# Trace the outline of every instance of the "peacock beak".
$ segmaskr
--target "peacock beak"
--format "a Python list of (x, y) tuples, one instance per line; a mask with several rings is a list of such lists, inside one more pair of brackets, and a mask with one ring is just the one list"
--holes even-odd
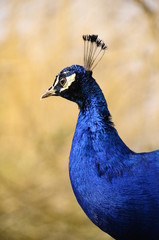
[(46, 98), (52, 96), (57, 96), (56, 91), (52, 85), (50, 88), (49, 88), (42, 94), (41, 99), (44, 98)]

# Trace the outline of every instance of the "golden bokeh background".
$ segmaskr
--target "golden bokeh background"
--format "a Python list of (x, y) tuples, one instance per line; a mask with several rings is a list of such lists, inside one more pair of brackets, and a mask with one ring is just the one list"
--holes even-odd
[(87, 218), (78, 205), (73, 194), (69, 181), (68, 166), (69, 152), (79, 110), (75, 104), (58, 97), (48, 98), (40, 102), (40, 96), (53, 82), (57, 73), (67, 66), (74, 64), (83, 64), (83, 42), (81, 36), (85, 34), (96, 34), (107, 43), (108, 49), (104, 57), (94, 72), (94, 76), (105, 94), (113, 120), (120, 135), (130, 148), (136, 151), (148, 151), (159, 148), (159, 0), (98, 0), (61, 0), (57, 1), (53, 0), (0, 0), (0, 239), (5, 240), (84, 240), (91, 239), (98, 240), (111, 238), (94, 226)]

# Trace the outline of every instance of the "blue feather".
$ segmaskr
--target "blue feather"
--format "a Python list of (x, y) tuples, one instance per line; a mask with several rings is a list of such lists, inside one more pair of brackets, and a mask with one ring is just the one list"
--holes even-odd
[[(117, 240), (159, 240), (159, 150), (145, 153), (136, 153), (129, 149), (119, 136), (112, 122), (111, 116), (104, 96), (100, 88), (92, 76), (91, 68), (94, 62), (93, 57), (95, 53), (92, 46), (90, 55), (88, 49), (85, 45), (85, 51), (88, 55), (85, 56), (85, 64), (87, 68), (77, 65), (65, 68), (57, 75), (53, 84), (42, 96), (42, 98), (50, 96), (60, 96), (78, 104), (80, 110), (72, 144), (69, 161), (69, 170), (70, 178), (73, 190), (79, 204), (94, 224)], [(91, 41), (91, 44), (96, 43), (103, 51), (107, 48), (102, 41), (98, 39), (96, 35), (84, 37), (84, 41)]]
[[(92, 222), (116, 239), (159, 239), (159, 151), (155, 151), (150, 153), (142, 153), (138, 154), (130, 150), (123, 142), (107, 116), (110, 116), (105, 99), (97, 83), (93, 79), (93, 82), (87, 82), (86, 92), (88, 97), (86, 105), (82, 106), (80, 111), (71, 149), (69, 166), (70, 176), (72, 187), (78, 202)], [(87, 81), (85, 78), (83, 81)]]

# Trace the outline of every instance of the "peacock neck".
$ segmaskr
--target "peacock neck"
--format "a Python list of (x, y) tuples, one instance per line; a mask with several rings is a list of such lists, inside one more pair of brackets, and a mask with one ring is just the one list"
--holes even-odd
[[(105, 149), (109, 150), (111, 145), (111, 149), (117, 150), (119, 153), (124, 152), (124, 153), (128, 153), (131, 151), (125, 144), (119, 136), (116, 129), (115, 128), (113, 123), (111, 120), (111, 115), (108, 109), (107, 103), (103, 94), (100, 88), (96, 82), (94, 81), (90, 88), (86, 90), (89, 91), (86, 95), (85, 93), (85, 98), (83, 102), (79, 107), (80, 107), (80, 111), (78, 119), (77, 126), (76, 130), (80, 132), (86, 132), (92, 136), (95, 142), (97, 140), (97, 143), (102, 145), (105, 140)], [(94, 136), (97, 136), (98, 134), (98, 139)]]
[(109, 111), (108, 108), (107, 103), (101, 89), (94, 79), (92, 77), (92, 80), (93, 81), (89, 80), (89, 85), (87, 82), (87, 88), (82, 88), (84, 89), (83, 96), (83, 101), (79, 103), (80, 112), (79, 117), (83, 117), (89, 121), (90, 122), (95, 123), (99, 122), (105, 126), (105, 127), (109, 127), (111, 128), (114, 126), (111, 120), (111, 116)]

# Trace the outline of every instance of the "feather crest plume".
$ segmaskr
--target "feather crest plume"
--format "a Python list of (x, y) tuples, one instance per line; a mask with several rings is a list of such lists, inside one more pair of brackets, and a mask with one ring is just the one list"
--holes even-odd
[(103, 41), (98, 38), (98, 35), (83, 35), (84, 45), (84, 66), (87, 71), (92, 71), (97, 65), (102, 58), (104, 54), (107, 47)]

